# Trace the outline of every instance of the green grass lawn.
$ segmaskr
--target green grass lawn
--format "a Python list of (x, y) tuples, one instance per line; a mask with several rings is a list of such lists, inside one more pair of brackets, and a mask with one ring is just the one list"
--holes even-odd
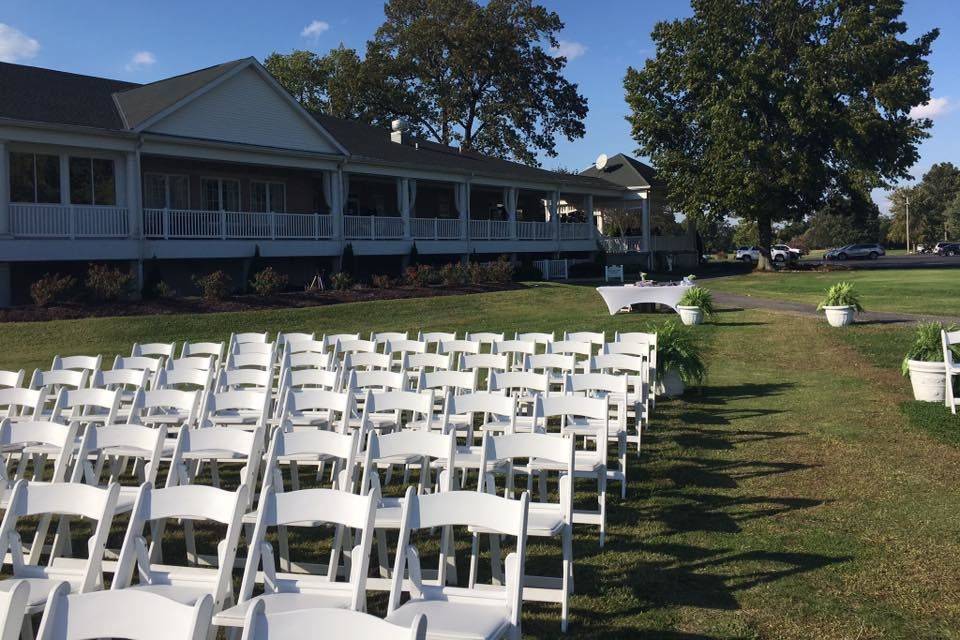
[(753, 273), (705, 281), (705, 287), (716, 290), (760, 297), (795, 301), (816, 305), (830, 285), (840, 281), (854, 282), (866, 309), (878, 311), (895, 311), (960, 317), (960, 269), (873, 269), (840, 272)]
[[(910, 390), (897, 368), (910, 328), (855, 326), (840, 332), (816, 320), (759, 311), (719, 312), (715, 323), (696, 328), (708, 350), (709, 382), (680, 400), (659, 402), (640, 457), (632, 456), (628, 497), (621, 501), (616, 484), (609, 502), (609, 530), (606, 547), (598, 547), (595, 527), (577, 527), (575, 545), (576, 595), (572, 598), (570, 637), (688, 640), (742, 639), (955, 638), (960, 634), (960, 448), (913, 424), (900, 408)], [(503, 330), (636, 330), (671, 316), (609, 315), (592, 287), (544, 285), (523, 290), (468, 296), (218, 315), (131, 318), (0, 325), (0, 368), (47, 366), (54, 353), (124, 353), (135, 340), (220, 339), (234, 330), (299, 330), (330, 331), (434, 328)], [(560, 637), (557, 606), (524, 604), (524, 632), (532, 638)], [(560, 564), (559, 544), (531, 540), (530, 565), (538, 571), (551, 571)], [(383, 598), (373, 597), (370, 610), (380, 611)]]

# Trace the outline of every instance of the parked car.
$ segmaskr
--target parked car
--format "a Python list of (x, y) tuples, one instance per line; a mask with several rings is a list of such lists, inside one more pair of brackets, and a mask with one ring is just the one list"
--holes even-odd
[(824, 257), (828, 260), (845, 260), (855, 258), (861, 258), (876, 259), (886, 254), (882, 245), (874, 243), (868, 244), (852, 244), (827, 251)]
[(946, 247), (953, 247), (955, 251), (956, 246), (960, 243), (956, 242), (948, 241), (941, 241), (936, 244), (933, 249), (933, 253), (939, 255), (946, 255)]
[(752, 246), (754, 247), (741, 247), (737, 248), (735, 258), (737, 261), (752, 262), (759, 262), (760, 252), (759, 247)]
[(778, 262), (787, 261), (794, 261), (799, 259), (802, 254), (801, 250), (792, 248), (784, 244), (779, 244), (771, 246), (771, 259)]
[(938, 243), (938, 247), (939, 251), (937, 251), (938, 255), (947, 256), (949, 257), (960, 256), (960, 243)]

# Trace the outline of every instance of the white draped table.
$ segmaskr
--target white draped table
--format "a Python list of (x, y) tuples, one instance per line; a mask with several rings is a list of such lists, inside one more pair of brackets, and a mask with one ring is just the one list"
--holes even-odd
[(654, 303), (668, 306), (675, 310), (683, 295), (693, 284), (678, 284), (676, 285), (652, 286), (639, 286), (633, 285), (596, 287), (598, 292), (606, 304), (611, 315), (615, 314), (621, 309), (635, 304)]

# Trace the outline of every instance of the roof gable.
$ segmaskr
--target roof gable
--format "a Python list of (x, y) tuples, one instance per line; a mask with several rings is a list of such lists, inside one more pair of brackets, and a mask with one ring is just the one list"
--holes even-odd
[(270, 147), (336, 154), (342, 153), (342, 148), (317, 122), (290, 97), (256, 61), (250, 59), (241, 66), (229, 69), (196, 88), (193, 92), (141, 123), (140, 128), (144, 131), (182, 137), (206, 139)]
[(579, 175), (599, 178), (624, 187), (643, 188), (648, 188), (657, 183), (655, 169), (632, 157), (622, 153), (618, 153), (608, 159), (604, 169), (597, 169), (594, 165), (584, 171)]

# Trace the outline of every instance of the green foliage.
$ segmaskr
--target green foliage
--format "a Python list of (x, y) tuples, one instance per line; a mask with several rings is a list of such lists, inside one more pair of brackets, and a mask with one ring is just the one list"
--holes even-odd
[(715, 311), (712, 295), (710, 291), (704, 288), (698, 286), (694, 286), (687, 289), (679, 301), (679, 305), (686, 306), (699, 307), (705, 316), (710, 317), (714, 315)]
[(760, 246), (758, 227), (756, 221), (745, 220), (741, 219), (733, 229), (732, 242), (734, 247), (739, 247)]
[(657, 333), (657, 380), (661, 381), (666, 371), (671, 370), (675, 371), (684, 383), (691, 386), (700, 384), (706, 379), (706, 366), (703, 356), (703, 348), (696, 334), (687, 327), (676, 321), (671, 321), (655, 327), (650, 327), (649, 331)]
[(439, 271), (439, 278), (443, 285), (453, 287), (462, 286), (470, 282), (470, 269), (461, 263), (449, 263), (442, 266)]
[(856, 312), (862, 312), (863, 308), (861, 304), (853, 283), (849, 282), (838, 282), (827, 289), (824, 297), (818, 305), (817, 310), (822, 310), (828, 306), (852, 306)]
[(177, 293), (175, 289), (162, 280), (160, 280), (155, 285), (152, 292), (155, 297), (167, 299), (176, 297)]
[[(909, 360), (929, 362), (944, 362), (941, 331), (945, 330), (949, 332), (958, 330), (957, 324), (946, 327), (941, 323), (933, 321), (918, 324), (915, 330), (913, 342), (904, 357), (901, 367), (901, 371), (904, 376), (909, 376)], [(953, 345), (951, 349), (954, 359), (960, 362), (960, 345)]]
[(421, 287), (426, 287), (433, 283), (438, 281), (438, 276), (432, 266), (425, 264), (419, 264), (417, 265), (412, 265), (406, 268), (403, 278), (404, 282), (407, 286)]
[(919, 183), (911, 187), (905, 187), (895, 190), (890, 197), (893, 219), (890, 226), (889, 239), (904, 244), (906, 240), (906, 223), (907, 203), (909, 199), (910, 227), (910, 242), (931, 245), (944, 239), (945, 232), (951, 240), (960, 240), (960, 168), (948, 162), (934, 164), (924, 175)]
[(36, 306), (47, 306), (54, 303), (68, 302), (74, 295), (77, 282), (74, 276), (48, 273), (30, 286), (30, 296)]
[(269, 266), (256, 273), (250, 284), (252, 289), (259, 295), (264, 296), (268, 296), (275, 295), (284, 291), (289, 283), (289, 275), (281, 273)]
[(767, 247), (772, 239), (772, 221), (798, 220), (835, 193), (865, 192), (904, 177), (918, 158), (918, 148), (932, 122), (908, 117), (911, 108), (930, 100), (931, 72), (926, 58), (939, 31), (922, 32), (914, 41), (902, 38), (907, 26), (900, 20), (903, 0), (882, 0), (870, 3), (829, 0), (724, 0), (694, 0), (692, 17), (656, 24), (652, 36), (657, 52), (641, 69), (630, 68), (624, 82), (634, 138), (656, 167), (658, 178), (667, 181), (671, 203), (684, 212), (703, 210), (759, 222), (759, 245)]
[(112, 267), (102, 264), (90, 264), (85, 280), (85, 287), (94, 299), (98, 301), (115, 301), (129, 293), (133, 280), (133, 274), (128, 270), (123, 270), (118, 267)]
[(193, 275), (192, 281), (201, 291), (202, 297), (207, 300), (223, 300), (230, 296), (232, 280), (228, 274), (222, 270), (218, 270), (202, 276)]
[(330, 278), (331, 287), (338, 291), (345, 291), (350, 289), (353, 287), (354, 283), (352, 276), (348, 273), (342, 271), (333, 274)]
[(381, 289), (388, 289), (394, 287), (396, 283), (394, 279), (387, 275), (373, 275), (371, 278), (371, 283), (374, 288)]

